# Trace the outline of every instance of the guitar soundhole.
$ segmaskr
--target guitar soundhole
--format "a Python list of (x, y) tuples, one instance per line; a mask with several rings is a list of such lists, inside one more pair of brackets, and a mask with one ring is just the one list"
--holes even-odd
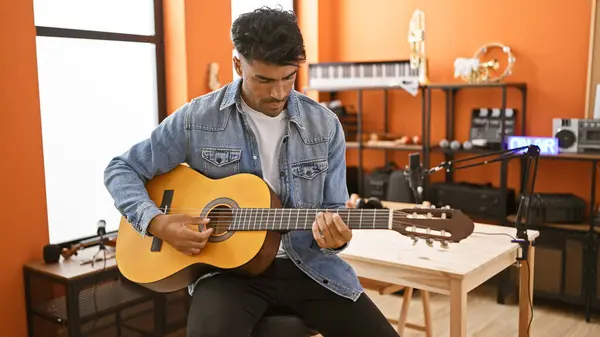
[(232, 222), (232, 213), (231, 208), (225, 205), (218, 205), (208, 212), (208, 216), (211, 220), (207, 226), (209, 228), (214, 228), (213, 235), (217, 236), (222, 235), (227, 232), (227, 228)]
[(213, 228), (213, 234), (208, 240), (212, 242), (217, 242), (225, 240), (230, 237), (234, 232), (226, 230), (231, 224), (233, 219), (232, 214), (232, 209), (229, 205), (219, 204), (212, 208), (207, 214), (207, 216), (210, 220), (209, 224), (205, 227), (209, 228)]

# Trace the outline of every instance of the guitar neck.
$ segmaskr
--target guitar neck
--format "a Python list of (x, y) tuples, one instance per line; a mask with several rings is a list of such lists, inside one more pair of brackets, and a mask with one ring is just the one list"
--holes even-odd
[(233, 218), (229, 228), (230, 230), (247, 231), (251, 231), (255, 230), (259, 231), (266, 230), (286, 231), (291, 230), (310, 230), (318, 212), (338, 213), (347, 226), (352, 229), (388, 229), (390, 226), (392, 214), (389, 209), (348, 209), (344, 208), (338, 209), (292, 209), (286, 208), (282, 209), (254, 208), (243, 208), (239, 209), (233, 209)]

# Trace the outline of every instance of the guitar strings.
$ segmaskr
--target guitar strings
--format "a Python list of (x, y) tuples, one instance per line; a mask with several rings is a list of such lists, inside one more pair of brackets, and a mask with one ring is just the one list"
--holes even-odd
[[(197, 224), (184, 224), (187, 226), (203, 226), (217, 230), (237, 230), (244, 231), (244, 229), (256, 228), (257, 227), (261, 230), (288, 230), (300, 228), (306, 230), (310, 230), (314, 221), (314, 217), (300, 217), (297, 222), (305, 221), (306, 225), (292, 225), (293, 222), (289, 222), (290, 218), (284, 216), (282, 217), (274, 217), (274, 219), (269, 221), (268, 228), (264, 228), (265, 224), (261, 221), (254, 221), (248, 217), (242, 220), (253, 221), (250, 223), (245, 223), (235, 224), (237, 219), (227, 220), (219, 219), (211, 220), (207, 225)], [(379, 229), (389, 229), (389, 219), (376, 219), (371, 224), (371, 221), (361, 222), (357, 219), (352, 219), (348, 222), (350, 226), (354, 225), (360, 227), (355, 229), (368, 229), (372, 228)], [(394, 219), (392, 219), (392, 225), (405, 225), (408, 227), (416, 226), (418, 228), (428, 229), (421, 226), (418, 226), (413, 223)], [(272, 223), (277, 220), (282, 221), (280, 225), (274, 224)], [(422, 233), (416, 233), (419, 235), (428, 235), (433, 236), (432, 234)], [(287, 225), (283, 226), (283, 220), (288, 220)], [(425, 220), (436, 220), (434, 219), (422, 219)], [(307, 224), (310, 219), (310, 225)]]
[[(244, 212), (248, 213), (253, 212), (263, 212), (265, 211), (271, 214), (280, 212), (283, 213), (288, 212), (288, 214), (293, 213), (299, 214), (302, 212), (315, 213), (319, 212), (328, 213), (336, 213), (344, 215), (345, 210), (346, 214), (353, 213), (370, 215), (378, 213), (384, 215), (389, 215), (389, 209), (355, 209), (351, 208), (331, 209), (306, 209), (284, 208), (226, 208), (228, 209), (215, 208), (211, 210), (207, 208), (167, 208), (167, 211), (188, 212), (197, 212), (204, 213), (205, 211), (209, 211), (209, 213), (236, 213), (238, 214)], [(399, 215), (410, 216), (415, 213), (394, 210), (393, 212), (394, 216), (401, 216)], [(432, 209), (427, 209), (429, 213), (435, 213), (436, 209)], [(443, 209), (437, 209), (443, 211), (447, 211)], [(423, 213), (415, 212), (419, 215)], [(165, 213), (169, 215), (174, 213)]]

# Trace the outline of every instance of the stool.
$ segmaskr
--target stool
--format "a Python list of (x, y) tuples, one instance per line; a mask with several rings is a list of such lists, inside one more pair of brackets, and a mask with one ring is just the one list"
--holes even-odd
[(279, 337), (283, 336), (290, 337), (309, 337), (318, 335), (319, 333), (306, 325), (301, 318), (297, 316), (292, 312), (284, 308), (273, 308), (268, 310), (258, 323), (252, 332), (251, 337)]
[(407, 328), (425, 332), (426, 337), (433, 337), (432, 330), (430, 307), (430, 302), (429, 291), (421, 290), (422, 301), (423, 303), (424, 325), (418, 325), (413, 323), (407, 322), (407, 317), (411, 300), (412, 300), (413, 288), (388, 283), (360, 277), (359, 280), (364, 288), (378, 291), (379, 294), (384, 295), (391, 294), (399, 291), (404, 290), (403, 301), (398, 320), (388, 318), (388, 322), (398, 325), (396, 329), (400, 336), (404, 336), (404, 329)]

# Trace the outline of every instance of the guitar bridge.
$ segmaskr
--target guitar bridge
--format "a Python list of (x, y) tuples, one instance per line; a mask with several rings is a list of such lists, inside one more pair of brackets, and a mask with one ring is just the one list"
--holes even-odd
[[(174, 192), (173, 190), (165, 190), (163, 194), (163, 198), (161, 202), (160, 209), (163, 209), (165, 214), (168, 214), (168, 210), (170, 209), (172, 203)], [(161, 251), (163, 240), (157, 237), (153, 237), (153, 238), (150, 250), (152, 252), (157, 252)]]

